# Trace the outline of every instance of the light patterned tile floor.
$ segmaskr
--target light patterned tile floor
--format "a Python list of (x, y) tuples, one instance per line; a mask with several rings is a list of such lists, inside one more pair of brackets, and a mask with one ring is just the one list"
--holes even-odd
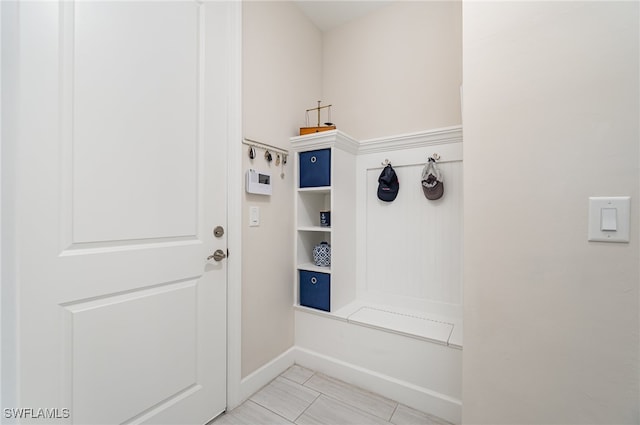
[(378, 395), (353, 386), (331, 377), (294, 365), (235, 409), (214, 420), (212, 425), (379, 425), (452, 425), (445, 420), (408, 407)]

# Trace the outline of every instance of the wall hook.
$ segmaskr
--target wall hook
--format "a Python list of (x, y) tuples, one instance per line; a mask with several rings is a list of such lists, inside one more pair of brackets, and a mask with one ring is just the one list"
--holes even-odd
[(270, 154), (269, 150), (266, 150), (264, 155), (265, 159), (269, 162), (271, 162), (273, 158), (272, 157), (271, 152)]
[(250, 146), (249, 149), (248, 154), (250, 159), (254, 159), (256, 155), (255, 149), (254, 146)]
[(391, 162), (387, 159), (386, 159), (380, 164), (382, 165), (386, 167), (386, 166), (391, 164)]

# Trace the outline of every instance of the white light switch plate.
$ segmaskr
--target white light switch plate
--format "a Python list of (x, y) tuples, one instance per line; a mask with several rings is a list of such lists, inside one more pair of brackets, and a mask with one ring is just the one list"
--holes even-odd
[(260, 221), (259, 216), (259, 207), (253, 206), (250, 209), (249, 225), (250, 227), (254, 227), (259, 226)]
[[(629, 242), (630, 228), (630, 197), (625, 196), (619, 197), (589, 197), (589, 204), (588, 241), (614, 242)], [(616, 230), (601, 230), (613, 227), (612, 220), (615, 220), (615, 226)]]

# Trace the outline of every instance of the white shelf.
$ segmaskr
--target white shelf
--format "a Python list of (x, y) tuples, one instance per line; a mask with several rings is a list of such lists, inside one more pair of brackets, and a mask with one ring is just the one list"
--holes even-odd
[[(326, 189), (320, 190), (312, 190), (300, 189), (296, 196), (297, 204), (297, 225), (299, 229), (319, 228), (321, 223), (320, 215), (322, 211), (331, 211), (331, 190)], [(311, 189), (318, 189), (316, 188), (308, 188)]]
[(313, 263), (302, 263), (297, 266), (297, 270), (302, 270), (316, 272), (331, 274), (331, 267), (329, 266), (326, 267), (318, 266)]
[(315, 226), (301, 226), (296, 230), (300, 231), (313, 232), (326, 232), (330, 233), (331, 231), (331, 227)]
[(323, 186), (321, 187), (310, 187), (298, 188), (299, 193), (300, 192), (313, 192), (326, 194), (330, 193), (332, 187), (328, 186)]

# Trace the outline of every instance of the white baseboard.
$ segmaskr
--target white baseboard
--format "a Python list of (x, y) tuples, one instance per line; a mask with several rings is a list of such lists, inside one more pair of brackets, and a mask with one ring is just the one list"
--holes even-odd
[(418, 410), (428, 412), (456, 424), (461, 423), (462, 409), (462, 402), (458, 399), (367, 369), (313, 351), (298, 347), (293, 347), (292, 352), (296, 364), (328, 375), (347, 382), (351, 384), (376, 393)]
[[(289, 349), (268, 363), (241, 380), (240, 387), (239, 404), (250, 397), (294, 364), (328, 375), (391, 399), (418, 410), (428, 412), (456, 424), (461, 423), (462, 405), (460, 400), (432, 390), (401, 380), (303, 348), (295, 346)], [(229, 410), (237, 406), (228, 406)]]
[[(239, 390), (238, 405), (243, 402), (286, 370), (295, 363), (295, 356), (296, 348), (292, 347), (271, 361), (250, 374), (241, 380)], [(228, 406), (229, 411), (237, 406)]]

